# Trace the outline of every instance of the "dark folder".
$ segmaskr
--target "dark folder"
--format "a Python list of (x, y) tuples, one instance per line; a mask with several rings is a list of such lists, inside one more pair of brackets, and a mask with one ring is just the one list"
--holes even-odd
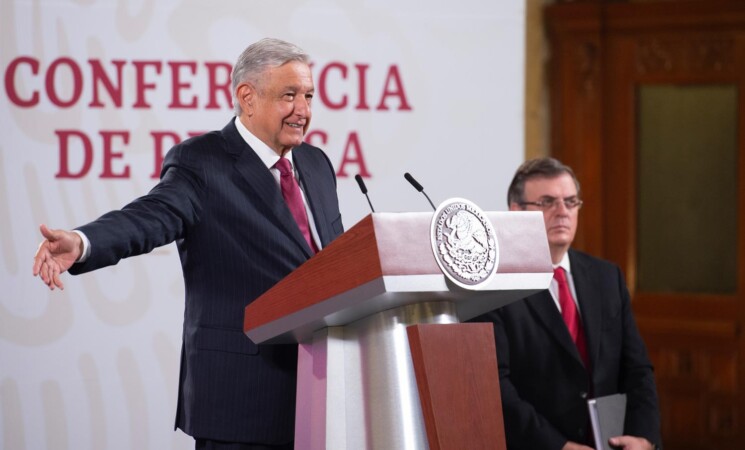
[(608, 443), (609, 438), (623, 435), (626, 404), (626, 394), (615, 394), (607, 396), (601, 397), (588, 400), (588, 405), (592, 428), (597, 450), (614, 450)]

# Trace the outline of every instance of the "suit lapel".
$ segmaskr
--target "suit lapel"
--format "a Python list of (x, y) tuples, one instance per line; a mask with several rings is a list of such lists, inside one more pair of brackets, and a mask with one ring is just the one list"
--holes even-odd
[(265, 209), (276, 218), (272, 222), (277, 224), (278, 228), (285, 232), (292, 241), (299, 246), (308, 258), (312, 255), (309, 247), (288, 207), (274, 178), (263, 162), (253, 150), (243, 139), (238, 132), (233, 120), (221, 131), (227, 142), (226, 151), (236, 157), (235, 170), (246, 180), (248, 188), (252, 191), (249, 196), (250, 200), (263, 204)]
[(553, 337), (561, 348), (576, 359), (578, 363), (583, 364), (576, 346), (572, 340), (565, 323), (548, 289), (529, 297), (525, 300), (528, 307), (532, 309), (542, 326), (546, 329), (548, 334)]
[(599, 350), (602, 321), (602, 302), (598, 301), (602, 294), (594, 279), (590, 274), (591, 273), (586, 260), (582, 258), (576, 253), (570, 250), (569, 255), (573, 279), (574, 283), (586, 338), (588, 353), (590, 361), (597, 361), (599, 354)]
[(317, 206), (322, 204), (320, 197), (324, 187), (320, 185), (315, 175), (315, 171), (311, 170), (311, 161), (308, 160), (308, 152), (304, 151), (301, 145), (293, 150), (293, 158), (300, 176), (300, 182), (307, 200), (310, 208), (313, 214), (314, 222), (322, 244), (325, 247), (331, 240), (326, 225), (328, 222), (323, 209)]

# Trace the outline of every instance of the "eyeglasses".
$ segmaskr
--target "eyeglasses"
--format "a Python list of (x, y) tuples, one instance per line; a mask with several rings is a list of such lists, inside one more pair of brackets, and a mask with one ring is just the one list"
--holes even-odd
[(519, 205), (523, 207), (530, 205), (534, 206), (544, 211), (550, 210), (558, 206), (561, 201), (568, 210), (579, 208), (584, 204), (582, 200), (575, 196), (569, 197), (562, 199), (548, 196), (540, 199), (540, 200), (533, 202), (520, 202)]

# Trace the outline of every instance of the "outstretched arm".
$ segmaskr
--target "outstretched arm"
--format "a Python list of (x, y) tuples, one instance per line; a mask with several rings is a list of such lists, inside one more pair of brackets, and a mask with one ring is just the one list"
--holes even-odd
[(83, 243), (81, 238), (77, 233), (64, 230), (51, 230), (43, 223), (40, 227), (40, 231), (44, 239), (40, 244), (34, 258), (33, 273), (34, 276), (40, 276), (41, 280), (52, 290), (56, 287), (64, 290), (64, 285), (60, 279), (60, 275), (69, 269), (77, 260), (83, 252)]

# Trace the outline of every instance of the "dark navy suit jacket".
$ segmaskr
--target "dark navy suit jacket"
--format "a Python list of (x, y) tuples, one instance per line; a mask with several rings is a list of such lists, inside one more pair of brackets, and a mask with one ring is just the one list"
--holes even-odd
[[(194, 437), (237, 442), (276, 444), (292, 441), (294, 433), (297, 345), (256, 345), (242, 333), (244, 308), (310, 257), (312, 253), (284, 201), (277, 183), (263, 162), (242, 138), (232, 119), (224, 129), (190, 139), (172, 148), (165, 158), (160, 181), (149, 193), (119, 210), (108, 213), (91, 223), (79, 228), (91, 241), (91, 255), (85, 262), (73, 266), (69, 272), (77, 274), (114, 264), (123, 258), (149, 252), (154, 248), (176, 241), (181, 259), (185, 285), (185, 312), (176, 426)], [(336, 191), (336, 180), (331, 163), (320, 149), (303, 144), (293, 150), (293, 158), (323, 247), (343, 232)]]
[(494, 325), (506, 439), (509, 450), (524, 449), (537, 450), (560, 449), (568, 440), (592, 445), (587, 404), (588, 397), (609, 395), (620, 392), (627, 393), (627, 411), (625, 421), (625, 434), (644, 437), (654, 444), (660, 444), (660, 422), (657, 393), (651, 364), (634, 320), (628, 292), (619, 267), (581, 252), (569, 250), (570, 264), (587, 341), (591, 370), (585, 367), (549, 291), (543, 291), (477, 318), (473, 321), (492, 321)]

